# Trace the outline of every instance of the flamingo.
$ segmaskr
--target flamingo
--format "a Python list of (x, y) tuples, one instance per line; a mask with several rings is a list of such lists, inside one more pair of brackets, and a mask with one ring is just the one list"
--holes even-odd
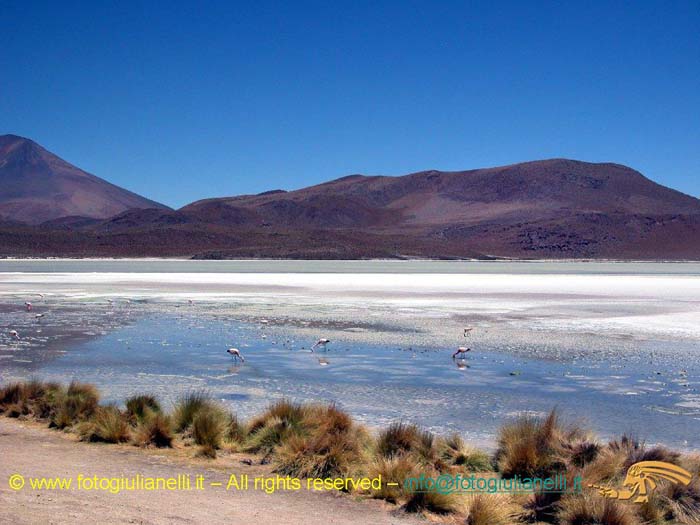
[(28, 312), (32, 310), (32, 303), (30, 302), (25, 302), (26, 311), (28, 311)]
[(235, 348), (228, 348), (227, 353), (231, 355), (234, 360), (239, 360), (240, 358), (241, 362), (245, 362), (245, 360), (239, 349)]
[(452, 355), (453, 360), (454, 359), (459, 355), (463, 355), (472, 350), (469, 348), (460, 346), (457, 349)]
[(474, 328), (472, 327), (466, 327), (468, 328), (464, 328), (463, 336), (466, 337), (470, 336)]
[(311, 348), (312, 353), (315, 347), (320, 346), (326, 349), (326, 345), (331, 342), (329, 341), (331, 340), (324, 338), (320, 338)]
[(10, 330), (9, 333), (10, 336), (16, 338), (16, 339), (20, 339), (18, 332), (15, 330)]

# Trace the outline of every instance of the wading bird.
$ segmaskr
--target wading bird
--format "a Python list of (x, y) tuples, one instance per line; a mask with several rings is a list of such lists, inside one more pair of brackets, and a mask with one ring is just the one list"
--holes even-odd
[(472, 327), (466, 327), (468, 328), (464, 328), (463, 336), (466, 337), (470, 336), (474, 328)]
[(16, 338), (16, 339), (20, 339), (18, 332), (15, 330), (10, 330), (9, 333), (10, 336)]
[(466, 353), (471, 351), (471, 349), (469, 348), (460, 346), (457, 349), (452, 355), (453, 360), (454, 359), (458, 356), (462, 356), (467, 354)]
[(30, 302), (26, 302), (24, 303), (25, 305), (26, 311), (31, 311), (32, 309), (32, 303)]
[(312, 353), (316, 347), (319, 346), (323, 347), (325, 350), (327, 344), (330, 343), (330, 339), (320, 338), (311, 348)]
[(241, 362), (245, 362), (245, 360), (239, 349), (235, 348), (228, 348), (227, 353), (231, 355), (234, 360), (239, 360), (240, 358)]

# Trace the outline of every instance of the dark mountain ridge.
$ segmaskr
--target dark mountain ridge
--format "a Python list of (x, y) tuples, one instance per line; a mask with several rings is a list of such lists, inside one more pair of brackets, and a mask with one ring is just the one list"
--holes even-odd
[[(655, 183), (629, 167), (611, 163), (590, 163), (566, 159), (552, 159), (457, 172), (423, 171), (399, 177), (352, 175), (294, 191), (272, 190), (258, 194), (200, 200), (175, 211), (142, 199), (134, 206), (121, 201), (117, 212), (98, 214), (73, 211), (77, 207), (65, 205), (55, 188), (48, 192), (61, 206), (42, 222), (31, 216), (40, 226), (20, 224), (23, 214), (13, 213), (0, 226), (0, 246), (5, 255), (132, 256), (182, 256), (204, 258), (268, 257), (319, 258), (412, 257), (451, 258), (470, 257), (660, 259), (700, 259), (700, 200)], [(7, 158), (11, 173), (27, 172), (26, 166), (48, 166), (52, 169), (28, 171), (36, 180), (46, 180), (51, 189), (68, 168), (79, 172), (75, 177), (108, 184), (68, 164), (35, 145)], [(9, 199), (39, 199), (46, 204), (45, 188), (14, 188), (15, 193), (0, 193), (0, 214)], [(0, 164), (0, 175), (8, 164)]]

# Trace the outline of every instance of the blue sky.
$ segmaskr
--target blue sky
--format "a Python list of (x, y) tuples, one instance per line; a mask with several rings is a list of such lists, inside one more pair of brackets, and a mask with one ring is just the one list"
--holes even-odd
[(626, 163), (655, 180), (698, 197), (700, 189), (700, 1), (657, 2), (466, 2), (169, 2), (2, 2), (0, 13), (0, 132), (30, 137), (79, 167), (151, 198), (176, 207), (200, 198), (301, 187), (352, 173), (398, 175), (425, 169), (459, 170), (553, 157)]

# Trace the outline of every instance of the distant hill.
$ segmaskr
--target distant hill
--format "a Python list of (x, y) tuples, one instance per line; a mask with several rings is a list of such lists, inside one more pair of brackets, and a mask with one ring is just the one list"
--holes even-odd
[[(42, 185), (27, 185), (24, 196), (28, 203), (52, 201), (51, 216), (39, 221), (40, 214), (29, 215), (16, 209), (0, 221), (0, 255), (37, 256), (184, 256), (198, 258), (238, 258), (242, 257), (342, 259), (423, 257), (434, 258), (550, 258), (674, 259), (700, 260), (700, 200), (652, 182), (631, 168), (616, 164), (554, 159), (459, 172), (424, 171), (399, 177), (353, 175), (294, 191), (272, 190), (260, 194), (200, 200), (175, 211), (132, 194), (72, 167), (24, 138), (28, 157), (40, 156), (35, 162), (19, 161), (24, 157), (14, 152), (16, 165), (65, 165), (101, 188), (105, 187), (139, 201), (104, 204), (99, 213), (79, 207), (54, 189), (48, 198)], [(11, 199), (0, 192), (0, 213)], [(0, 164), (0, 174), (4, 175), (7, 164)], [(37, 168), (26, 175), (46, 172)], [(4, 160), (7, 147), (1, 146)]]
[(30, 224), (38, 224), (48, 220), (69, 216), (79, 216), (95, 218), (107, 218), (131, 208), (167, 208), (162, 205), (107, 182), (68, 163), (29, 139), (13, 135), (2, 135), (0, 139), (0, 216), (6, 220), (19, 221)]
[(255, 196), (244, 196), (198, 201), (182, 208), (182, 212), (204, 218), (215, 216), (235, 217), (237, 222), (244, 221), (309, 228), (369, 227), (393, 230), (433, 229), (448, 226), (465, 226), (495, 222), (507, 223), (568, 217), (577, 214), (700, 214), (700, 200), (654, 183), (633, 169), (611, 163), (595, 164), (563, 159), (551, 159), (501, 167), (458, 172), (425, 171), (400, 177), (354, 175), (292, 192), (268, 192)]

